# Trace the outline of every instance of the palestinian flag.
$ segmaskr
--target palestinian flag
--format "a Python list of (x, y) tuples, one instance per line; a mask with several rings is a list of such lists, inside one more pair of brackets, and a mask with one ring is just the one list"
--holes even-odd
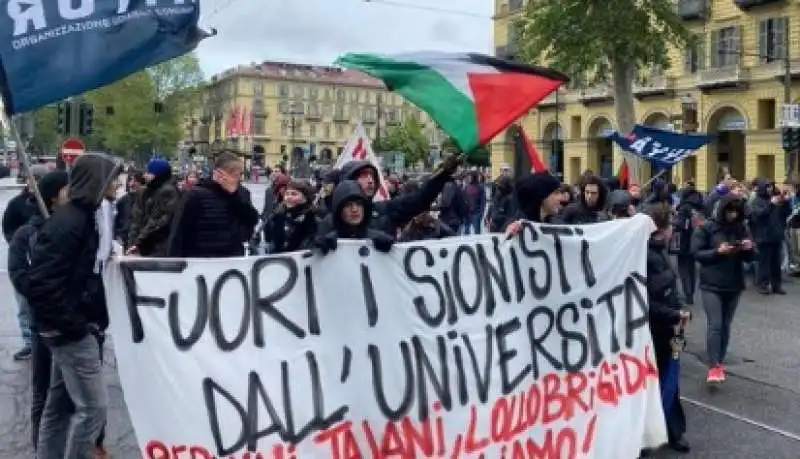
[(510, 62), (479, 54), (461, 54), (434, 52), (418, 52), (401, 55), (385, 56), (366, 54), (348, 54), (339, 58), (335, 63), (343, 67), (360, 71), (383, 81), (387, 88), (398, 93), (425, 112), (448, 134), (453, 138), (463, 152), (469, 153), (485, 144), (568, 80), (565, 75), (549, 69)]

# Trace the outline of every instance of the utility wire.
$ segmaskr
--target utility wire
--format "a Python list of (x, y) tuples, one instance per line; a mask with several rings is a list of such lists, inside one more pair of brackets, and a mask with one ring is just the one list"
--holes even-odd
[(457, 15), (486, 19), (492, 19), (491, 16), (484, 15), (477, 13), (461, 10), (456, 10), (423, 5), (406, 3), (392, 0), (362, 0), (366, 3), (384, 4), (383, 5), (400, 7), (409, 9), (413, 9)]
[[(468, 11), (443, 8), (436, 7), (390, 0), (363, 0), (364, 3), (370, 3), (403, 8), (408, 9), (413, 9), (455, 15), (484, 19), (492, 19), (492, 16), (485, 15)], [(204, 15), (204, 20), (208, 20), (223, 11), (227, 9), (240, 0), (227, 0), (212, 10), (208, 15)]]

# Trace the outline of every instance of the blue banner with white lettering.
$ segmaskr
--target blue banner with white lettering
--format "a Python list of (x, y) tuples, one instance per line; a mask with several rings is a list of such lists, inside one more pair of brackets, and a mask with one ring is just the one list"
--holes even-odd
[(6, 0), (4, 7), (0, 9), (0, 83), (6, 111), (9, 115), (30, 111), (65, 98), (107, 85), (148, 67), (182, 55), (194, 49), (200, 41), (208, 35), (198, 28), (199, 0)]
[(684, 159), (696, 153), (696, 151), (710, 142), (711, 137), (700, 134), (683, 134), (640, 125), (637, 124), (629, 135), (625, 136), (616, 131), (611, 132), (607, 137), (611, 139), (624, 150), (650, 162), (659, 170), (670, 168)]

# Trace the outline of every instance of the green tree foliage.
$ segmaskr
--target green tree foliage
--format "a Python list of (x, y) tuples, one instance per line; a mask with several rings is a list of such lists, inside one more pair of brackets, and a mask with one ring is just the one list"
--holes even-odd
[(155, 104), (157, 97), (155, 86), (148, 73), (143, 71), (86, 95), (87, 102), (93, 104), (95, 112), (94, 131), (88, 142), (90, 147), (101, 148), (127, 158), (141, 160), (147, 157), (154, 148), (165, 153), (172, 151), (177, 140), (171, 145), (167, 145), (166, 141), (181, 137), (180, 125), (175, 119), (170, 119), (155, 111)]
[[(469, 155), (467, 155), (465, 159), (468, 164), (481, 167), (489, 167), (490, 165), (491, 155), (489, 150), (484, 146), (480, 146)], [(442, 152), (446, 154), (461, 154), (463, 153), (456, 143), (453, 138), (449, 138), (442, 142), (441, 147)]]
[(147, 72), (150, 76), (156, 89), (158, 100), (164, 103), (165, 111), (174, 113), (183, 116), (190, 113), (199, 107), (202, 101), (201, 97), (205, 84), (204, 76), (200, 67), (198, 58), (193, 52), (162, 63), (148, 69)]
[[(104, 87), (85, 94), (85, 101), (94, 105), (93, 134), (85, 140), (89, 149), (108, 151), (123, 157), (144, 161), (153, 149), (168, 156), (176, 152), (177, 143), (183, 138), (184, 116), (199, 105), (203, 78), (196, 56), (189, 54), (163, 63)], [(57, 131), (57, 111), (55, 107), (46, 107), (34, 112), (35, 128), (31, 146), (37, 152), (56, 152), (63, 138)]]
[(58, 134), (56, 129), (57, 125), (57, 109), (54, 107), (43, 107), (29, 114), (33, 117), (34, 125), (33, 136), (30, 140), (28, 147), (30, 152), (37, 154), (50, 154), (55, 155), (59, 148), (61, 139)]
[(589, 84), (604, 82), (613, 84), (618, 130), (629, 133), (635, 123), (633, 85), (638, 70), (656, 67), (667, 68), (670, 64), (667, 54), (669, 43), (683, 48), (691, 42), (690, 34), (677, 14), (674, 0), (549, 0), (545, 2), (530, 2), (522, 19), (515, 23), (518, 34), (518, 42), (523, 59), (530, 62), (545, 62), (550, 66)]
[(424, 125), (412, 116), (407, 116), (401, 125), (390, 127), (387, 131), (386, 136), (382, 137), (379, 142), (374, 145), (375, 151), (398, 151), (404, 153), (405, 163), (405, 167), (411, 167), (415, 165), (428, 160), (430, 147), (429, 142), (424, 132)]

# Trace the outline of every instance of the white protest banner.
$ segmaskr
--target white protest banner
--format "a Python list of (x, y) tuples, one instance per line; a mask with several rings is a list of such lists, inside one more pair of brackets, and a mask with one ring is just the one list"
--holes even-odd
[(667, 441), (648, 320), (645, 278), (647, 240), (654, 226), (648, 217), (640, 215), (631, 219), (579, 227), (525, 224), (521, 237), (508, 242), (503, 235), (488, 235), (396, 245), (389, 254), (378, 253), (362, 241), (340, 241), (338, 249), (326, 256), (305, 254), (231, 259), (181, 260), (118, 258), (106, 278), (118, 368), (126, 401), (143, 456), (149, 459), (200, 458), (458, 458), (617, 459), (637, 457), (640, 448), (657, 446)]
[(371, 141), (367, 135), (363, 125), (359, 123), (338, 158), (334, 168), (339, 170), (347, 163), (351, 161), (369, 161), (379, 172), (379, 187), (373, 199), (377, 202), (389, 199), (389, 189), (381, 171), (381, 165), (372, 149)]

